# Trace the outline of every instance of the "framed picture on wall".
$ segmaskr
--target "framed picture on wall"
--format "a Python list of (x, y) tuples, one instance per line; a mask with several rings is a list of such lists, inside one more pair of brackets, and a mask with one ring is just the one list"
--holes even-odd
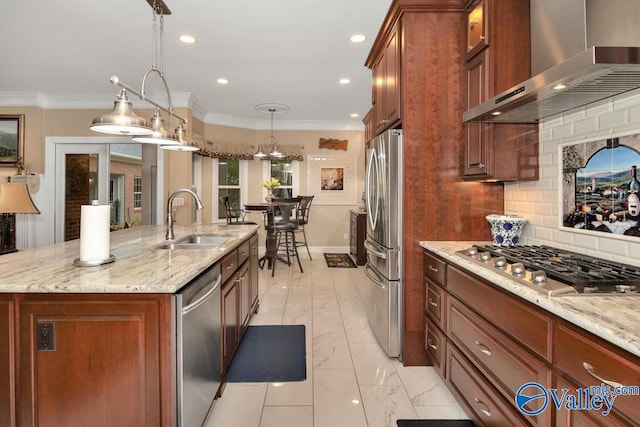
[(23, 162), (24, 138), (24, 114), (16, 115), (0, 115), (0, 167), (17, 167), (19, 162)]
[(355, 205), (358, 203), (357, 186), (357, 170), (356, 157), (352, 156), (307, 156), (308, 178), (307, 190), (308, 194), (315, 196), (314, 201), (315, 204), (333, 205)]

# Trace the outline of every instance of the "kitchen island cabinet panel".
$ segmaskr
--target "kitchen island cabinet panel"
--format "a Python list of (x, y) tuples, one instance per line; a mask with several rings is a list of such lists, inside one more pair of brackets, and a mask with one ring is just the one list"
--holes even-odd
[(13, 300), (4, 296), (0, 295), (0, 397), (0, 427), (5, 427), (14, 426), (16, 421), (15, 406), (15, 364), (14, 360), (15, 348), (14, 332), (15, 330), (15, 304)]
[(174, 328), (163, 317), (171, 304), (170, 295), (36, 295), (30, 294), (20, 301), (20, 415), (18, 425), (59, 426), (150, 426), (168, 425), (175, 414), (161, 412), (161, 389), (171, 383), (171, 370), (160, 356), (160, 349)]

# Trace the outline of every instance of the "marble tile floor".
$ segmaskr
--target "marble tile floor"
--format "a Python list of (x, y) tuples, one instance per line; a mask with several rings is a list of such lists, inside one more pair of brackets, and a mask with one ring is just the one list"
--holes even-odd
[(216, 403), (205, 424), (208, 427), (396, 427), (396, 419), (463, 419), (467, 417), (432, 367), (405, 367), (396, 359), (388, 358), (377, 342), (368, 324), (364, 306), (358, 289), (365, 285), (367, 280), (363, 268), (327, 268), (322, 254), (313, 254), (313, 261), (301, 256), (304, 274), (295, 266), (289, 267), (279, 264), (273, 279), (270, 270), (260, 270), (259, 286), (260, 310), (252, 319), (251, 324), (302, 324), (306, 325), (307, 380), (299, 382), (271, 383), (227, 383), (223, 396)]

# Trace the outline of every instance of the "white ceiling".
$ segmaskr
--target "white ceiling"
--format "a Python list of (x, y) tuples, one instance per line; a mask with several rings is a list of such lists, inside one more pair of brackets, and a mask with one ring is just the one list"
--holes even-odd
[[(174, 107), (192, 106), (195, 115), (206, 122), (253, 128), (269, 127), (269, 115), (258, 112), (253, 107), (264, 102), (289, 105), (290, 111), (275, 116), (275, 127), (285, 129), (362, 129), (361, 121), (371, 104), (371, 72), (363, 65), (392, 0), (164, 0), (172, 14), (165, 17), (163, 70), (172, 95)], [(152, 10), (145, 0), (21, 0), (3, 2), (0, 13), (0, 39), (2, 43), (0, 69), (0, 107), (36, 104), (49, 108), (111, 108), (118, 91), (107, 80), (112, 75), (136, 89), (141, 89), (143, 75), (152, 64)], [(146, 83), (146, 91), (150, 98), (168, 106), (160, 80), (153, 74)], [(177, 41), (178, 34), (187, 32), (197, 37), (197, 44), (189, 46)], [(352, 44), (348, 38), (355, 33), (365, 34), (368, 40), (358, 45)], [(225, 87), (215, 83), (218, 77), (226, 77), (231, 82)], [(351, 84), (342, 87), (337, 81), (345, 76), (351, 79)], [(135, 106), (150, 107), (137, 101), (135, 95), (129, 95)], [(350, 119), (350, 113), (359, 113), (360, 117)]]

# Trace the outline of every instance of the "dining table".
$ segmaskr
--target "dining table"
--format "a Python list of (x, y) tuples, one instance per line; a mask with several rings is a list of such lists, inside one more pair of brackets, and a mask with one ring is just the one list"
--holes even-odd
[[(277, 242), (276, 235), (269, 227), (265, 227), (266, 231), (265, 254), (259, 258), (259, 265), (262, 270), (266, 262), (268, 270), (272, 268), (272, 261), (274, 253), (277, 251)], [(265, 217), (265, 225), (273, 224), (273, 215), (272, 204), (264, 202), (262, 203), (245, 204), (244, 207), (246, 211), (259, 211), (264, 213)], [(283, 262), (287, 263), (287, 260), (281, 259)]]

